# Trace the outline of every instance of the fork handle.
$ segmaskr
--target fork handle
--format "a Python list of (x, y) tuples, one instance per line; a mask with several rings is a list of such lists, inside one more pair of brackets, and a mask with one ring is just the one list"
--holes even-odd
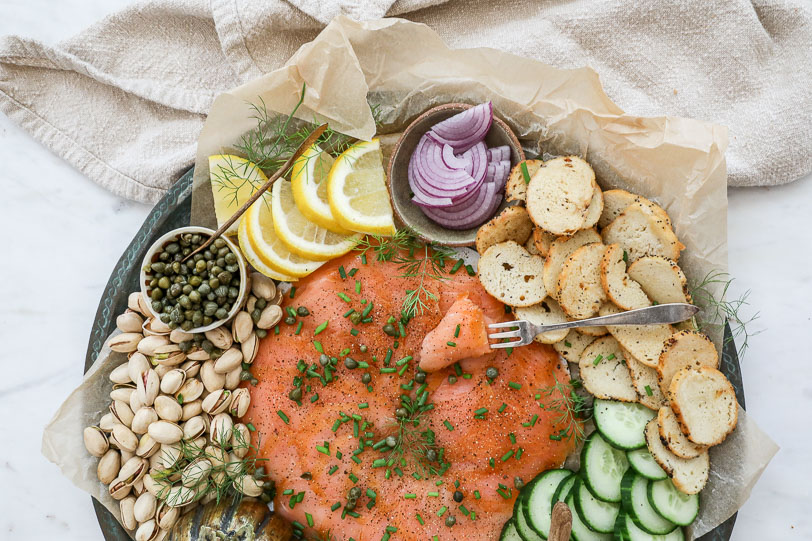
[(582, 327), (591, 327), (609, 325), (613, 326), (669, 324), (676, 323), (689, 319), (699, 311), (699, 307), (686, 303), (667, 303), (636, 309), (614, 314), (567, 322), (566, 323), (536, 326), (537, 334), (545, 333), (550, 331)]

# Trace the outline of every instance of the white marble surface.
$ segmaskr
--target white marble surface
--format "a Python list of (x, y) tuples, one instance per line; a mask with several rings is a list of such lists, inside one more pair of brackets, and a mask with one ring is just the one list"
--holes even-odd
[[(99, 299), (112, 268), (146, 216), (149, 207), (116, 198), (84, 178), (0, 114), (0, 224), (6, 263), (0, 272), (0, 471), (0, 540), (102, 539), (89, 498), (69, 484), (40, 453), (41, 431), (63, 399), (79, 383), (88, 336)], [(812, 410), (812, 378), (807, 341), (812, 322), (812, 256), (810, 250), (812, 175), (786, 187), (730, 190), (729, 237), (731, 273), (736, 277), (732, 295), (751, 290), (750, 302), (762, 315), (752, 327), (765, 330), (753, 338), (743, 366), (748, 412), (782, 448), (742, 509), (733, 537), (735, 541), (774, 539), (812, 539), (809, 488), (812, 477), (812, 434), (808, 411)], [(18, 33), (51, 43), (69, 36), (108, 13), (126, 4), (126, 0), (0, 0), (0, 35)]]

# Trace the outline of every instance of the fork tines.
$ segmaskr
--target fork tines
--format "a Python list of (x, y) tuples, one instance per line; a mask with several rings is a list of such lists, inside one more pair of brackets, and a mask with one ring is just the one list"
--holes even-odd
[(508, 348), (519, 345), (523, 345), (524, 341), (522, 337), (522, 332), (521, 325), (522, 321), (511, 321), (492, 324), (488, 326), (491, 329), (508, 329), (513, 328), (516, 330), (511, 330), (490, 334), (488, 339), (497, 340), (501, 340), (507, 338), (517, 338), (520, 340), (495, 343), (490, 345), (491, 349)]

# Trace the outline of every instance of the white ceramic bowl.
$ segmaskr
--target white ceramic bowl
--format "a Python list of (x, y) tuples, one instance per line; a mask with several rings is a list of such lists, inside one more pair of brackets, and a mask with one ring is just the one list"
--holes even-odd
[[(177, 239), (179, 235), (186, 233), (195, 233), (207, 236), (211, 236), (215, 231), (207, 228), (195, 226), (188, 226), (169, 231), (154, 242), (147, 252), (141, 266), (139, 282), (141, 287), (141, 293), (153, 317), (157, 319), (159, 315), (151, 307), (151, 299), (147, 294), (149, 279), (144, 269), (147, 264), (152, 263), (158, 251), (165, 245)], [(190, 329), (188, 333), (202, 333), (218, 327), (229, 321), (241, 310), (245, 303), (250, 285), (250, 278), (245, 260), (238, 246), (225, 235), (221, 237), (236, 256), (239, 268), (240, 280), (239, 294), (225, 319), (215, 321), (209, 325)]]

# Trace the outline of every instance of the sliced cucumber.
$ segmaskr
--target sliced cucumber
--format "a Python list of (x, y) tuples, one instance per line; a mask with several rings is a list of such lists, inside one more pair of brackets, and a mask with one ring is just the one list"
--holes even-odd
[(562, 480), (558, 487), (556, 489), (552, 499), (551, 506), (560, 501), (565, 501), (578, 477), (576, 475), (572, 475)]
[(560, 484), (567, 479), (575, 475), (568, 469), (553, 469), (545, 472), (535, 478), (522, 492), (526, 494), (522, 503), (523, 519), (530, 528), (545, 539), (549, 534), (553, 497)]
[(667, 474), (654, 459), (646, 447), (627, 452), (627, 458), (630, 465), (638, 474), (651, 480), (662, 480), (668, 478)]
[(583, 478), (593, 495), (605, 502), (621, 502), (620, 484), (624, 474), (628, 468), (628, 462), (624, 452), (613, 447), (604, 440), (600, 433), (596, 431), (590, 434), (582, 450), (581, 459), (581, 471)]
[(506, 522), (500, 534), (499, 541), (522, 541), (522, 539), (517, 532), (515, 524), (512, 518)]
[(645, 426), (657, 413), (637, 403), (632, 403), (594, 399), (594, 421), (598, 430), (611, 445), (626, 450), (636, 449), (646, 446), (644, 432)]
[(614, 541), (629, 541), (627, 533), (625, 527), (626, 514), (621, 505), (620, 513), (619, 512), (615, 522), (613, 535), (614, 537)]
[(529, 495), (532, 484), (522, 491), (515, 501), (513, 512), (513, 519), (515, 523), (516, 529), (523, 541), (544, 541), (545, 538), (534, 531), (527, 523), (523, 509), (526, 504), (526, 500)]
[(692, 523), (698, 514), (699, 508), (699, 495), (695, 494), (690, 495), (682, 493), (675, 487), (670, 479), (655, 481), (649, 481), (647, 488), (648, 501), (661, 516), (680, 526), (686, 526)]
[[(572, 512), (572, 521), (571, 538), (575, 541), (611, 541), (613, 536), (610, 534), (596, 532), (592, 530), (582, 521), (577, 512)], [(566, 501), (571, 511), (575, 509), (575, 501), (574, 503), (575, 490), (572, 490)]]
[(637, 526), (649, 534), (662, 535), (669, 533), (675, 529), (676, 525), (659, 514), (653, 507), (648, 499), (648, 480), (638, 475), (631, 468), (622, 478), (621, 489), (624, 509), (629, 516)]
[(612, 533), (620, 508), (620, 504), (601, 501), (593, 496), (584, 482), (579, 479), (576, 483), (574, 490), (574, 497), (575, 507), (581, 521), (594, 531), (602, 533)]
[(620, 527), (622, 534), (626, 540), (631, 541), (685, 541), (685, 537), (682, 528), (677, 528), (665, 535), (656, 535), (646, 532), (638, 527), (629, 515), (623, 515), (624, 519), (623, 523)]

